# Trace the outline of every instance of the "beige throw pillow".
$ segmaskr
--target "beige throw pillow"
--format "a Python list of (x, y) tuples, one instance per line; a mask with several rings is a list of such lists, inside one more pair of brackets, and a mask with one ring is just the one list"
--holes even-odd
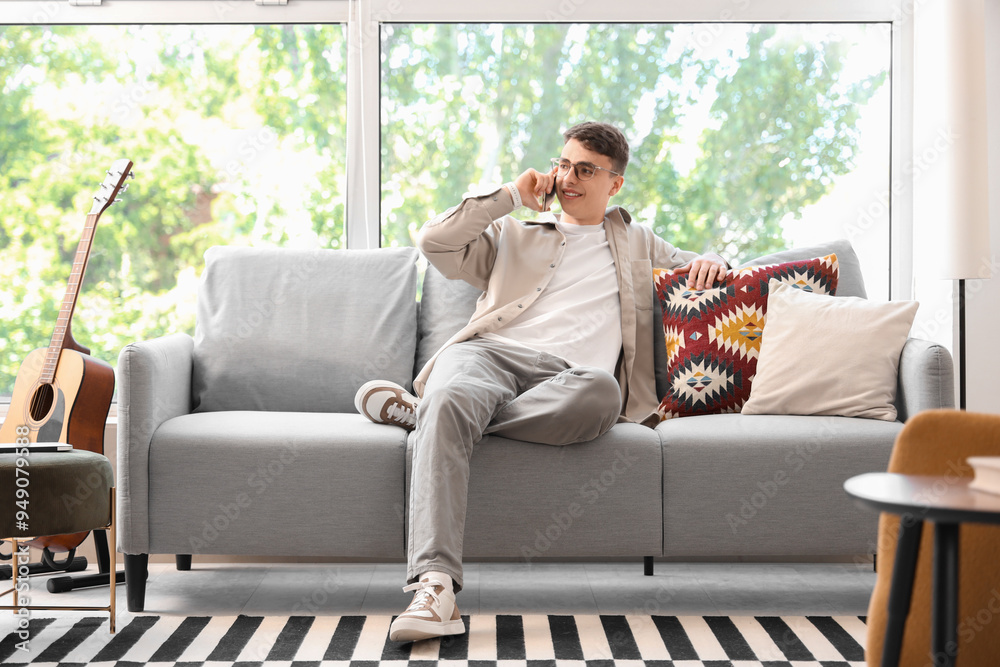
[(767, 324), (762, 336), (756, 374), (749, 398), (742, 408), (742, 414), (836, 415), (891, 420), (896, 420), (895, 398), (899, 359), (910, 330), (918, 305), (916, 301), (872, 302), (856, 297), (834, 297), (812, 294), (772, 280), (769, 284)]

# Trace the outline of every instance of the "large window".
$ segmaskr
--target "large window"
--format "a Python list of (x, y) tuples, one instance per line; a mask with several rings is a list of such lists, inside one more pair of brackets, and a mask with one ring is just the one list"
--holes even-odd
[(205, 250), (214, 243), (335, 248), (343, 246), (346, 136), (346, 48), (343, 26), (335, 25), (90, 26), (0, 26), (0, 360), (0, 395), (9, 394), (20, 362), (33, 348), (48, 346), (91, 198), (109, 165), (121, 156), (133, 160), (135, 177), (121, 203), (107, 210), (98, 225), (86, 281), (73, 321), (74, 335), (100, 358), (115, 364), (119, 350), (129, 342), (194, 328), (194, 292)]
[[(466, 191), (512, 179), (527, 167), (542, 168), (561, 151), (561, 132), (575, 122), (598, 118), (622, 127), (633, 149), (625, 188), (613, 200), (668, 240), (688, 250), (717, 250), (736, 261), (788, 246), (847, 237), (859, 253), (870, 297), (889, 297), (890, 202), (906, 201), (890, 183), (890, 163), (904, 164), (907, 146), (890, 153), (891, 97), (890, 64), (909, 25), (892, 0), (815, 0), (802, 23), (767, 23), (802, 14), (793, 2), (729, 3), (722, 10), (674, 0), (574, 5), (568, 15), (522, 0), (496, 5), (423, 0), (296, 1), (284, 7), (258, 7), (252, 2), (169, 2), (151, 0), (78, 8), (61, 3), (2, 0), (3, 17), (25, 25), (0, 25), (0, 398), (10, 393), (18, 365), (31, 349), (48, 345), (91, 197), (115, 158), (133, 159), (136, 177), (121, 203), (107, 211), (98, 226), (88, 273), (73, 322), (74, 335), (111, 364), (126, 343), (178, 331), (193, 333), (195, 291), (205, 249), (217, 243), (335, 248), (411, 245), (422, 222), (460, 201)], [(909, 284), (909, 266), (894, 267), (894, 287)], [(148, 20), (159, 25), (78, 25), (92, 19), (106, 23)], [(904, 237), (893, 246), (905, 262), (907, 218), (901, 215)]]
[(697, 251), (716, 250), (731, 258), (744, 259), (790, 246), (847, 236), (859, 247), (870, 293), (887, 297), (889, 244), (888, 206), (868, 206), (889, 199), (889, 164), (891, 30), (889, 24), (713, 24), (390, 24), (382, 29), (382, 245), (409, 245), (423, 221), (457, 203), (470, 188), (512, 180), (528, 166), (545, 171), (562, 146), (561, 131), (582, 120), (608, 120), (624, 130), (633, 150), (624, 190), (613, 199), (678, 247)]

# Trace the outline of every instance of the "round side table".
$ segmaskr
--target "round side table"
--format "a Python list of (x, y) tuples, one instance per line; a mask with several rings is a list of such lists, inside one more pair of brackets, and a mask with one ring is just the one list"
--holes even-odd
[(931, 637), (933, 654), (944, 659), (943, 665), (953, 667), (957, 652), (958, 604), (958, 574), (959, 526), (963, 523), (1000, 524), (1000, 495), (969, 489), (969, 478), (881, 473), (866, 473), (848, 479), (844, 484), (845, 491), (862, 505), (875, 510), (897, 514), (901, 517), (889, 597), (886, 633), (881, 666), (898, 666), (905, 622), (909, 612), (921, 534), (925, 520), (934, 523), (934, 562), (933, 567)]

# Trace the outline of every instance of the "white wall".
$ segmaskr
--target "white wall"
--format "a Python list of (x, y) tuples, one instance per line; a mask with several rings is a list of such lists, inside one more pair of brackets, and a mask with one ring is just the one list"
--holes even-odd
[(989, 171), (992, 279), (966, 281), (968, 361), (967, 406), (969, 410), (1000, 414), (1000, 352), (997, 347), (1000, 328), (1000, 2), (986, 0), (986, 39), (989, 133)]

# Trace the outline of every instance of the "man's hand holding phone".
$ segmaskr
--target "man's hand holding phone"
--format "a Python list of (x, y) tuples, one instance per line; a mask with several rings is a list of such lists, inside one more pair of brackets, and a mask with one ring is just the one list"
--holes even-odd
[(535, 211), (549, 211), (556, 195), (556, 169), (546, 173), (531, 169), (527, 169), (515, 179), (514, 184), (518, 189), (521, 196), (522, 204)]

